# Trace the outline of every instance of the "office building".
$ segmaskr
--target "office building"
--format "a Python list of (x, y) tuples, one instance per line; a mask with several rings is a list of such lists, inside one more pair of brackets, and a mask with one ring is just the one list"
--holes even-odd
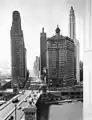
[(80, 53), (79, 49), (80, 51), (80, 46), (79, 42), (76, 38), (76, 26), (75, 17), (75, 13), (73, 8), (71, 5), (70, 14), (69, 26), (69, 30), (70, 38), (74, 41), (75, 49), (75, 68), (74, 66), (75, 70), (74, 69), (75, 73), (75, 78), (77, 81), (78, 84), (80, 81), (80, 55), (79, 51)]
[(57, 25), (56, 31), (56, 35), (51, 37), (47, 39), (47, 53), (46, 51), (47, 59), (47, 82), (48, 86), (58, 87), (69, 86), (73, 86), (75, 82), (74, 73), (74, 41), (68, 37), (66, 37), (62, 35), (60, 35), (60, 30), (58, 26)]
[(12, 24), (10, 33), (11, 39), (11, 58), (12, 74), (12, 87), (17, 86), (18, 88), (22, 88), (23, 86), (24, 81), (25, 83), (26, 73), (26, 52), (24, 40), (23, 36), (23, 32), (21, 28), (21, 22), (20, 13), (18, 11), (14, 11), (13, 13), (12, 20)]
[(39, 67), (39, 57), (37, 55), (36, 58), (34, 62), (33, 70), (36, 77), (39, 78), (40, 74)]
[(40, 35), (40, 75), (43, 75), (43, 71), (45, 67), (46, 69), (46, 33), (44, 32), (44, 28), (42, 28), (42, 33)]

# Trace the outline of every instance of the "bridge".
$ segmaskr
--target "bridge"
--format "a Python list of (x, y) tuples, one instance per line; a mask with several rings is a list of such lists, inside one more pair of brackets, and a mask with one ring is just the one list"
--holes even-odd
[(33, 99), (34, 102), (31, 104), (36, 104), (36, 102), (39, 97), (41, 93), (39, 92), (38, 94), (38, 91), (33, 91), (25, 90), (25, 92), (17, 95), (1, 106), (0, 107), (0, 120), (9, 120), (10, 116), (14, 116), (15, 119), (15, 104), (11, 101), (13, 100), (17, 98), (18, 98), (19, 102), (17, 103), (16, 104), (16, 110), (17, 116), (17, 120), (21, 120), (21, 119), (24, 114), (25, 113), (21, 110), (26, 107), (27, 107), (32, 99)]
[[(18, 95), (11, 99), (3, 105), (0, 108), (0, 120), (7, 120), (11, 117), (9, 116), (14, 116), (15, 119), (15, 106), (13, 102), (12, 104), (12, 100), (16, 98), (20, 99), (19, 100), (19, 103), (18, 101), (16, 110), (17, 114), (17, 120), (21, 120), (24, 115), (23, 111), (22, 111), (25, 106), (26, 108), (29, 104), (36, 105), (38, 108), (39, 106), (39, 105), (44, 103), (47, 104), (62, 104), (75, 101), (75, 100), (78, 101), (84, 101), (82, 100), (83, 94), (83, 89), (82, 87), (76, 88), (78, 87), (70, 88), (61, 88), (63, 89), (59, 88), (58, 89), (54, 88), (48, 88), (44, 87), (46, 86), (45, 84), (35, 83), (31, 84), (31, 87), (27, 87), (29, 86), (29, 82), (28, 81), (25, 88), (25, 92), (23, 93), (18, 94)], [(33, 85), (33, 89), (32, 87)], [(35, 88), (36, 87), (38, 88)]]

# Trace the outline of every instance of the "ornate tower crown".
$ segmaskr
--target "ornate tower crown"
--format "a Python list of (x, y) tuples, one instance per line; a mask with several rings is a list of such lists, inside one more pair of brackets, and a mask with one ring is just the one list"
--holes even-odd
[(55, 31), (57, 32), (55, 33), (60, 35), (60, 29), (57, 24), (57, 27)]
[(14, 21), (18, 21), (20, 18), (20, 13), (18, 11), (14, 11), (13, 14), (13, 19)]
[(42, 33), (44, 33), (44, 26), (42, 29)]
[(17, 10), (13, 11), (12, 16), (12, 32), (15, 33), (20, 33), (21, 29), (21, 19), (19, 11), (15, 11)]
[(73, 11), (73, 6), (71, 6), (71, 10)]
[(74, 15), (74, 11), (73, 6), (71, 6), (70, 13), (70, 14), (73, 13)]

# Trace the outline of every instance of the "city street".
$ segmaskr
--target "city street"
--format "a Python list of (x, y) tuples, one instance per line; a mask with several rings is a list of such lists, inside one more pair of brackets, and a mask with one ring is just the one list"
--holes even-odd
[[(16, 114), (17, 118), (16, 116), (17, 120), (20, 120), (24, 113), (22, 110), (24, 110), (22, 109), (29, 106), (29, 101), (33, 99), (32, 98), (34, 99), (34, 105), (36, 101), (37, 100), (33, 98), (39, 97), (40, 93), (37, 94), (37, 91), (32, 92), (34, 93), (31, 92), (31, 97), (29, 94), (30, 98), (29, 96), (26, 100), (28, 101), (22, 103), (19, 107), (21, 109), (17, 109), (16, 113), (17, 115)], [(13, 115), (15, 119), (15, 111), (11, 114), (12, 117)], [(33, 96), (36, 95), (36, 97)]]
[[(19, 106), (19, 109), (16, 110), (16, 118), (17, 118), (17, 120), (20, 120), (23, 114), (25, 113), (22, 111), (23, 110), (23, 108), (27, 107), (29, 105), (29, 102), (28, 101), (27, 102), (24, 102)], [(11, 116), (14, 116), (14, 118), (15, 118), (15, 109), (14, 112), (11, 114)], [(14, 120), (15, 120), (15, 119)]]
[[(0, 111), (0, 120), (2, 120), (6, 118), (7, 115), (8, 117), (9, 113), (11, 113), (14, 109), (15, 107), (13, 103), (11, 102), (10, 104)], [(19, 103), (16, 104), (18, 104), (27, 96), (32, 92), (28, 90), (27, 91), (26, 90), (24, 94), (22, 94), (18, 97)], [(26, 104), (27, 106), (27, 103), (23, 102), (23, 105), (21, 105), (25, 107)]]

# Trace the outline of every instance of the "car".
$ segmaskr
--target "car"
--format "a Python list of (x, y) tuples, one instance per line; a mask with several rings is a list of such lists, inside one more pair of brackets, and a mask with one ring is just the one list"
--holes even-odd
[(8, 119), (10, 120), (14, 120), (14, 117), (12, 116)]
[(19, 92), (21, 95), (23, 91), (19, 91)]
[(19, 98), (16, 98), (12, 100), (12, 103), (18, 103), (20, 100), (17, 99)]
[(20, 110), (21, 108), (21, 106), (19, 106), (18, 105), (17, 110)]
[(35, 97), (38, 95), (34, 94), (34, 98)]
[(31, 97), (31, 95), (28, 96)]
[(0, 106), (6, 103), (6, 101), (2, 100), (0, 100)]
[(25, 107), (22, 107), (22, 111), (24, 111)]
[(32, 101), (29, 101), (29, 104), (32, 105)]
[(26, 98), (23, 102), (27, 102)]

